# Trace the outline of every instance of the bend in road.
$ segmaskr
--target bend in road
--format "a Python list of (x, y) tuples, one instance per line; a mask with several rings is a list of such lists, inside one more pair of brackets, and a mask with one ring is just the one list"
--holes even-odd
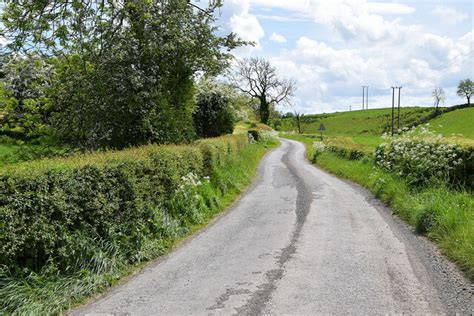
[(226, 214), (156, 265), (152, 265), (124, 284), (115, 288), (106, 295), (73, 312), (77, 314), (129, 313), (133, 315), (168, 314), (178, 315), (251, 314), (342, 314), (432, 313), (473, 313), (472, 294), (466, 288), (467, 281), (428, 245), (426, 240), (417, 237), (403, 224), (371, 200), (367, 192), (314, 167), (304, 159), (304, 146), (297, 142), (282, 139), (282, 145), (266, 156), (260, 167), (259, 174), (254, 184)]

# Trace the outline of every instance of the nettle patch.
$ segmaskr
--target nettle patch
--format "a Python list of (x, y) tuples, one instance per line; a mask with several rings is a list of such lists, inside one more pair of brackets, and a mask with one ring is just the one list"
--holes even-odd
[(377, 165), (389, 171), (397, 173), (398, 175), (406, 178), (410, 184), (419, 185), (424, 185), (433, 180), (440, 180), (444, 182), (465, 187), (472, 189), (474, 186), (474, 148), (470, 147), (466, 147), (453, 143), (446, 142), (442, 137), (428, 138), (421, 138), (407, 136), (398, 138), (387, 144), (382, 144), (376, 149), (375, 156), (375, 161)]

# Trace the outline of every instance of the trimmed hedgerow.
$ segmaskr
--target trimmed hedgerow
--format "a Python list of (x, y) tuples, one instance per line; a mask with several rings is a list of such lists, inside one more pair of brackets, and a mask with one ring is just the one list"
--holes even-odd
[(249, 143), (246, 136), (228, 136), (199, 141), (196, 146), (165, 146), (151, 145), (122, 151), (98, 153), (61, 159), (53, 159), (19, 164), (0, 171), (0, 266), (8, 267), (12, 275), (26, 271), (42, 271), (46, 267), (57, 273), (65, 274), (76, 271), (85, 262), (94, 258), (104, 244), (112, 248), (131, 263), (140, 261), (144, 248), (150, 247), (150, 240), (166, 239), (171, 235), (183, 235), (189, 223), (199, 222), (199, 213), (205, 202), (200, 199), (190, 199), (196, 183), (210, 175), (214, 169), (238, 154)]

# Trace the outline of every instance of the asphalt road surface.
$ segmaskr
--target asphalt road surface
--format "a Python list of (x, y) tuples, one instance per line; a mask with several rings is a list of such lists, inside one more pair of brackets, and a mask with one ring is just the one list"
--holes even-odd
[(441, 256), (433, 245), (422, 237), (417, 236), (369, 193), (357, 186), (339, 179), (310, 165), (304, 158), (304, 146), (297, 142), (282, 139), (282, 146), (268, 154), (263, 160), (255, 183), (228, 212), (165, 258), (145, 269), (139, 274), (77, 310), (73, 314), (157, 315), (278, 314), (304, 315), (325, 314), (381, 314), (396, 313), (437, 314), (451, 313), (471, 314), (474, 310), (472, 287), (458, 272), (454, 266)]

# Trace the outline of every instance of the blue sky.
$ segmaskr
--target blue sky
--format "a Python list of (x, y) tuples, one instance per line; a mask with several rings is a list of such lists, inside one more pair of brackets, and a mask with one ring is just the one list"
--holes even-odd
[[(431, 91), (437, 86), (443, 87), (447, 94), (446, 106), (465, 102), (455, 94), (457, 82), (465, 78), (474, 78), (474, 33), (473, 16), (474, 6), (472, 0), (437, 1), (391, 1), (343, 0), (225, 0), (218, 23), (224, 32), (233, 31), (243, 38), (258, 43), (255, 47), (240, 48), (236, 53), (238, 58), (257, 56), (269, 59), (277, 68), (282, 76), (292, 77), (298, 81), (298, 90), (293, 102), (293, 107), (281, 110), (297, 110), (307, 114), (348, 110), (350, 104), (354, 110), (361, 107), (362, 85), (370, 85), (369, 107), (386, 107), (391, 105), (391, 86), (402, 86), (402, 106), (432, 106)], [(204, 6), (207, 2), (203, 0), (195, 4)]]

